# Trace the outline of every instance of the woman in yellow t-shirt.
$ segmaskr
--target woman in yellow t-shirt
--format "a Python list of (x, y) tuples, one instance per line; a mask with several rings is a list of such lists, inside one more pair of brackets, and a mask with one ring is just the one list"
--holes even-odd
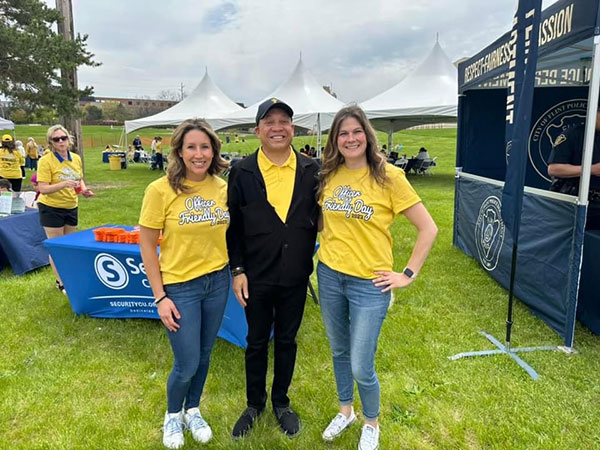
[(33, 137), (29, 137), (26, 146), (27, 157), (26, 162), (26, 166), (32, 170), (37, 170), (39, 156), (38, 155), (38, 146)]
[[(411, 284), (424, 263), (437, 234), (437, 227), (416, 193), (407, 181), (403, 170), (388, 164), (378, 149), (376, 135), (365, 114), (358, 106), (346, 106), (336, 114), (324, 154), (319, 186), (319, 200), (322, 210), (323, 225), (318, 255), (319, 261), (317, 271), (322, 315), (332, 354), (340, 411), (323, 432), (324, 440), (332, 440), (357, 419), (352, 406), (354, 380), (357, 384), (365, 420), (359, 445), (359, 449), (374, 449), (378, 447), (379, 435), (380, 390), (374, 364), (378, 338), (389, 305), (392, 288), (404, 288)], [(393, 272), (392, 238), (389, 229), (395, 217), (401, 212), (417, 229), (418, 235), (411, 255), (403, 272)]]
[[(93, 197), (94, 193), (87, 187), (83, 179), (83, 172), (81, 160), (78, 154), (72, 152), (68, 150), (73, 144), (72, 137), (62, 125), (54, 125), (47, 130), (47, 140), (52, 151), (39, 160), (37, 175), (37, 188), (39, 192), (38, 205), (40, 222), (48, 238), (52, 238), (76, 232), (78, 221), (78, 193), (86, 197)], [(51, 258), (50, 263), (56, 277), (56, 286), (64, 295), (66, 292), (60, 276)]]
[(15, 142), (10, 134), (6, 134), (2, 136), (2, 141), (0, 149), (0, 178), (8, 179), (12, 186), (12, 190), (15, 192), (20, 192), (21, 188), (22, 180), (21, 166), (25, 164), (25, 161), (20, 152), (16, 147)]
[[(208, 371), (211, 352), (224, 314), (230, 283), (225, 235), (229, 224), (226, 183), (218, 176), (228, 165), (220, 156), (220, 142), (216, 134), (206, 122), (201, 120), (187, 120), (177, 127), (173, 135), (167, 175), (151, 183), (146, 190), (140, 215), (140, 245), (142, 257), (161, 320), (166, 328), (174, 356), (174, 365), (167, 382), (167, 407), (163, 428), (163, 444), (169, 448), (178, 448), (184, 444), (183, 429), (189, 429), (197, 442), (207, 442), (212, 436), (211, 429), (199, 412), (200, 399)], [(160, 258), (156, 249), (161, 230)]]

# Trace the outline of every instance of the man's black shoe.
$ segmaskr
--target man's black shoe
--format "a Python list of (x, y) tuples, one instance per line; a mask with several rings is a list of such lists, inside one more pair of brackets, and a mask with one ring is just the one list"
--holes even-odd
[(301, 430), (301, 423), (299, 418), (295, 412), (289, 407), (277, 408), (276, 406), (274, 409), (274, 413), (277, 419), (282, 430), (288, 437), (292, 438), (299, 434)]
[(263, 412), (264, 408), (259, 410), (253, 407), (247, 407), (243, 412), (239, 418), (234, 426), (232, 433), (233, 438), (237, 439), (241, 438), (247, 434), (253, 426), (255, 421), (259, 415)]

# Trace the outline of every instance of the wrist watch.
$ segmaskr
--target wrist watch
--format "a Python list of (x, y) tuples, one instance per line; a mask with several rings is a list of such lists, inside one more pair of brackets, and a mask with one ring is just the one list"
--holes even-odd
[(411, 268), (405, 267), (402, 273), (409, 278), (414, 279), (416, 278), (416, 274), (410, 269)]
[(243, 266), (238, 266), (236, 267), (231, 269), (231, 273), (233, 277), (237, 276), (246, 272)]

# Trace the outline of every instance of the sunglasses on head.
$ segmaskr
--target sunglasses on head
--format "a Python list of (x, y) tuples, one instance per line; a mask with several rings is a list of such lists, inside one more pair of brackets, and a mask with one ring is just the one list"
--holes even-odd
[(56, 143), (62, 141), (67, 141), (69, 139), (67, 135), (63, 135), (63, 136), (52, 137), (51, 140)]

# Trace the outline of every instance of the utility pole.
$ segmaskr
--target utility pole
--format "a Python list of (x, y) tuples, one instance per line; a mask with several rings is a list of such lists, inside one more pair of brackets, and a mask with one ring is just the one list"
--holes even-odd
[[(74, 34), (72, 6), (71, 0), (56, 0), (56, 9), (62, 14), (62, 20), (58, 20), (58, 33), (63, 36), (66, 40), (74, 40)], [(80, 155), (83, 165), (84, 160), (82, 140), (81, 121), (74, 117), (61, 116), (60, 120), (61, 124), (73, 135), (74, 141), (74, 150)], [(76, 89), (78, 88), (77, 69), (75, 68), (71, 71), (61, 71), (61, 77), (67, 81), (69, 85)]]

